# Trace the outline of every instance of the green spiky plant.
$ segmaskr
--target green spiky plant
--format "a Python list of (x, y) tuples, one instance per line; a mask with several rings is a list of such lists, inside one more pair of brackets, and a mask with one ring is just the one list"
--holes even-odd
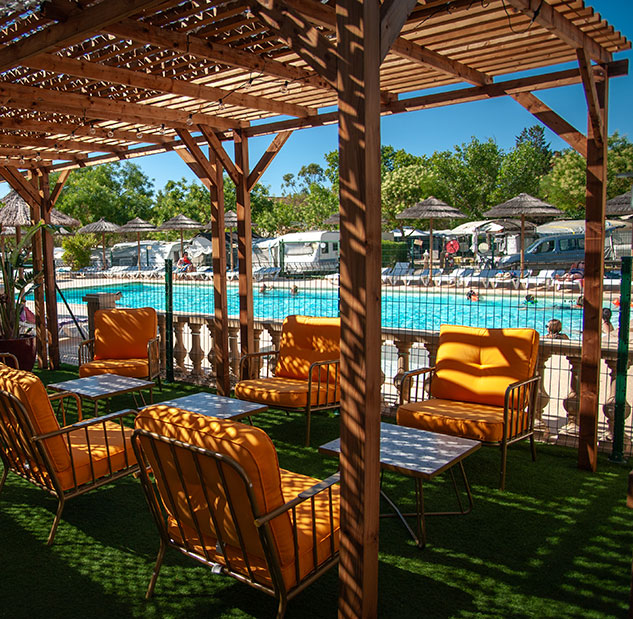
[(35, 233), (46, 226), (42, 221), (28, 229), (20, 241), (12, 251), (4, 253), (0, 262), (0, 267), (2, 274), (3, 291), (0, 295), (0, 339), (14, 339), (19, 337), (20, 323), (20, 316), (25, 303), (26, 295), (40, 284), (36, 280), (42, 274), (33, 270), (25, 271), (25, 265), (31, 242)]

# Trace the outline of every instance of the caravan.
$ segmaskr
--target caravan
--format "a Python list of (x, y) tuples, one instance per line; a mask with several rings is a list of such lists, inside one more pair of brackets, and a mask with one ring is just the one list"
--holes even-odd
[(287, 234), (277, 239), (278, 265), (283, 273), (334, 272), (338, 269), (340, 235), (338, 231), (309, 231), (305, 232)]

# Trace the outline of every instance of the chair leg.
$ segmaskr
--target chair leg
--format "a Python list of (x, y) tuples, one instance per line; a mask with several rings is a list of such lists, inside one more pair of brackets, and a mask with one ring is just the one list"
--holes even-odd
[(63, 496), (59, 500), (58, 506), (55, 518), (51, 529), (49, 535), (47, 542), (47, 545), (52, 545), (55, 537), (57, 528), (60, 521), (65, 502)]
[(276, 614), (277, 619), (283, 619), (284, 616), (286, 611), (288, 601), (285, 595), (280, 595), (278, 606), (277, 615)]
[(310, 440), (311, 418), (311, 412), (309, 408), (306, 413), (306, 427), (307, 425), (306, 434), (306, 447), (310, 447)]
[(530, 442), (530, 443), (532, 459), (533, 462), (536, 461), (536, 450), (534, 436), (533, 434), (529, 436)]
[(164, 556), (165, 552), (166, 546), (163, 540), (161, 538), (160, 545), (154, 569), (146, 594), (146, 599), (149, 599), (153, 594), (154, 589), (160, 570)]

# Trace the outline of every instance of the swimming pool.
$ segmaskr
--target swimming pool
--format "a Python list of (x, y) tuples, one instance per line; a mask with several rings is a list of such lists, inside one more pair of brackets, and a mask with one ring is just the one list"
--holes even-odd
[[(573, 339), (579, 338), (582, 328), (582, 310), (565, 305), (556, 307), (548, 298), (526, 307), (515, 295), (495, 296), (483, 293), (478, 302), (469, 302), (462, 291), (444, 291), (440, 294), (427, 289), (417, 290), (404, 290), (382, 291), (382, 327), (391, 329), (438, 330), (441, 324), (462, 324), (484, 327), (532, 327), (545, 335), (547, 322), (553, 317), (563, 321), (563, 331)], [(269, 320), (281, 320), (289, 314), (301, 314), (331, 316), (338, 315), (339, 298), (337, 288), (315, 286), (300, 289), (299, 294), (292, 295), (287, 288), (267, 289), (264, 293), (254, 290), (254, 314), (256, 319)], [(153, 306), (159, 311), (165, 311), (165, 289), (162, 283), (131, 282), (114, 284), (100, 284), (63, 290), (67, 303), (83, 304), (82, 298), (88, 293), (101, 292), (122, 293), (117, 305), (125, 307)], [(214, 314), (213, 285), (175, 284), (173, 288), (174, 311), (193, 314)], [(230, 317), (239, 317), (239, 295), (236, 288), (230, 287), (228, 291), (228, 312)], [(613, 323), (617, 324), (618, 317), (614, 307)], [(58, 294), (58, 303), (62, 302)]]

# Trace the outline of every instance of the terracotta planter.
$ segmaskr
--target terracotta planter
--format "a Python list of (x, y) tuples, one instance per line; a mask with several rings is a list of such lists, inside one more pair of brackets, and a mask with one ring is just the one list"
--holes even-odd
[(0, 352), (8, 352), (14, 354), (18, 360), (20, 369), (29, 371), (33, 369), (36, 356), (36, 336), (26, 336), (9, 339), (0, 339)]

